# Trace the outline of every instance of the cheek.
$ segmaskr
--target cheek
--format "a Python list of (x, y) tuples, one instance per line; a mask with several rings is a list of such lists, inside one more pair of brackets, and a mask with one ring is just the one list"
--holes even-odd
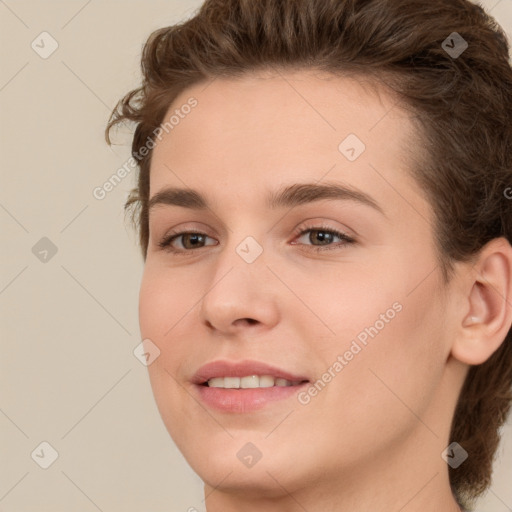
[[(364, 417), (378, 419), (382, 431), (394, 435), (400, 430), (404, 431), (414, 428), (418, 425), (417, 416), (422, 417), (430, 406), (436, 399), (436, 393), (442, 379), (449, 348), (442, 326), (442, 301), (435, 299), (436, 293), (432, 287), (425, 286), (422, 290), (416, 290), (414, 294), (398, 299), (402, 308), (388, 323), (379, 323), (375, 322), (382, 310), (374, 311), (362, 333), (367, 333), (366, 345), (361, 344), (362, 350), (346, 368), (344, 387), (355, 391), (347, 397), (348, 405), (360, 418)], [(377, 332), (366, 327), (377, 328)]]
[(197, 299), (183, 297), (187, 292), (187, 287), (176, 285), (176, 280), (165, 276), (165, 272), (154, 271), (146, 266), (143, 276), (139, 293), (139, 322), (142, 339), (149, 339), (160, 349), (160, 355), (147, 367), (151, 386), (155, 401), (163, 421), (171, 436), (174, 437), (176, 428), (180, 428), (179, 416), (173, 415), (172, 411), (180, 410), (183, 406), (179, 385), (175, 382), (181, 364), (187, 355), (184, 350), (185, 344), (179, 345), (173, 341), (177, 339), (187, 339), (184, 329), (187, 324), (185, 316)]
[[(313, 316), (303, 327), (309, 339), (316, 341), (313, 347), (318, 364), (316, 377), (321, 378), (330, 369), (336, 376), (326, 387), (331, 388), (334, 393), (322, 392), (323, 398), (315, 399), (319, 406), (335, 410), (333, 402), (337, 402), (339, 411), (349, 410), (359, 417), (401, 418), (405, 421), (415, 418), (406, 407), (411, 407), (418, 414), (427, 407), (441, 381), (450, 345), (444, 322), (445, 309), (436, 274), (415, 287), (422, 278), (411, 275), (409, 284), (406, 279), (396, 279), (400, 272), (391, 270), (387, 265), (388, 273), (345, 275), (341, 280), (331, 280), (330, 285), (311, 295), (308, 304), (335, 334), (329, 334)], [(343, 367), (332, 367), (341, 356)]]
[(172, 311), (173, 295), (167, 295), (160, 285), (156, 281), (147, 277), (147, 271), (143, 276), (139, 293), (139, 321), (142, 338), (159, 338), (164, 331), (165, 327), (166, 311)]
[[(172, 377), (178, 377), (178, 370), (186, 357), (186, 347), (190, 345), (188, 342), (193, 334), (189, 332), (190, 326), (189, 316), (194, 314), (193, 308), (197, 301), (197, 291), (195, 292), (175, 278), (164, 272), (156, 272), (149, 268), (144, 272), (139, 293), (139, 322), (142, 339), (150, 339), (160, 350), (160, 356), (148, 367), (148, 371), (156, 398), (158, 398), (162, 389), (166, 389), (168, 394), (174, 387), (174, 381)], [(180, 339), (183, 343), (176, 343)]]
[(147, 264), (143, 274), (139, 295), (139, 321), (142, 336), (162, 340), (172, 337), (174, 332), (180, 328), (180, 322), (197, 300), (197, 290), (194, 294), (193, 287), (187, 286), (185, 282), (181, 282), (179, 276), (163, 269), (161, 271)]

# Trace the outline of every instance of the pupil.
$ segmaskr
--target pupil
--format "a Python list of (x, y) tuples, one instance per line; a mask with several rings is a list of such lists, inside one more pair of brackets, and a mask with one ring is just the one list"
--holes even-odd
[(329, 239), (332, 235), (329, 233), (324, 232), (320, 231), (316, 231), (317, 235), (317, 236), (320, 240), (321, 241), (329, 241)]
[(202, 238), (202, 235), (196, 234), (189, 234), (188, 236), (190, 241), (192, 242), (191, 245), (193, 246), (197, 245), (197, 241)]

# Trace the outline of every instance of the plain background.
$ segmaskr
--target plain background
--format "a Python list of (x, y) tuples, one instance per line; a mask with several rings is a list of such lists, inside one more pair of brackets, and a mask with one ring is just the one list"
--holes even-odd
[[(104, 183), (129, 157), (129, 132), (119, 133), (115, 140), (124, 144), (108, 148), (102, 136), (110, 112), (120, 96), (138, 85), (140, 50), (151, 31), (191, 16), (200, 0), (108, 0), (70, 1), (0, 0), (0, 93), (2, 186), (0, 192), (0, 224), (3, 236), (0, 283), (1, 324), (0, 453), (0, 512), (124, 511), (185, 512), (191, 507), (204, 512), (202, 484), (177, 450), (161, 421), (152, 395), (146, 368), (132, 353), (141, 341), (138, 324), (138, 292), (143, 264), (132, 228), (123, 219), (123, 204), (136, 179), (134, 171), (102, 200), (94, 199), (93, 190)], [(512, 510), (512, 427), (509, 423), (505, 431), (492, 488), (477, 509), (481, 512), (503, 512)], [(491, 0), (483, 2), (510, 36), (512, 32), (512, 0)], [(58, 49), (45, 60), (30, 46), (35, 39), (43, 52), (40, 34), (45, 30), (58, 42)], [(47, 470), (38, 466), (52, 455), (41, 442), (48, 442), (59, 456)], [(50, 49), (50, 40), (45, 36), (44, 48)]]

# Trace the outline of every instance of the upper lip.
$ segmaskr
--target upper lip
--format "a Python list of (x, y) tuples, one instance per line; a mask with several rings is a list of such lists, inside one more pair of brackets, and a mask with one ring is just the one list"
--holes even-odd
[(193, 383), (198, 384), (202, 384), (215, 377), (241, 377), (255, 375), (270, 375), (276, 378), (281, 378), (293, 382), (310, 380), (306, 376), (295, 374), (277, 367), (262, 362), (249, 360), (239, 361), (217, 360), (201, 366), (192, 378)]

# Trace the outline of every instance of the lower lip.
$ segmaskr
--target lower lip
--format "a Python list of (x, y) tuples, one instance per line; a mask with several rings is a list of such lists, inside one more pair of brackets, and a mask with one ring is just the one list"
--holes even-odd
[(204, 403), (213, 408), (223, 412), (238, 413), (252, 412), (263, 408), (273, 402), (289, 398), (295, 395), (302, 389), (309, 384), (306, 382), (299, 385), (289, 386), (276, 386), (264, 388), (258, 388), (236, 389), (211, 387), (202, 385), (197, 385), (201, 399)]

